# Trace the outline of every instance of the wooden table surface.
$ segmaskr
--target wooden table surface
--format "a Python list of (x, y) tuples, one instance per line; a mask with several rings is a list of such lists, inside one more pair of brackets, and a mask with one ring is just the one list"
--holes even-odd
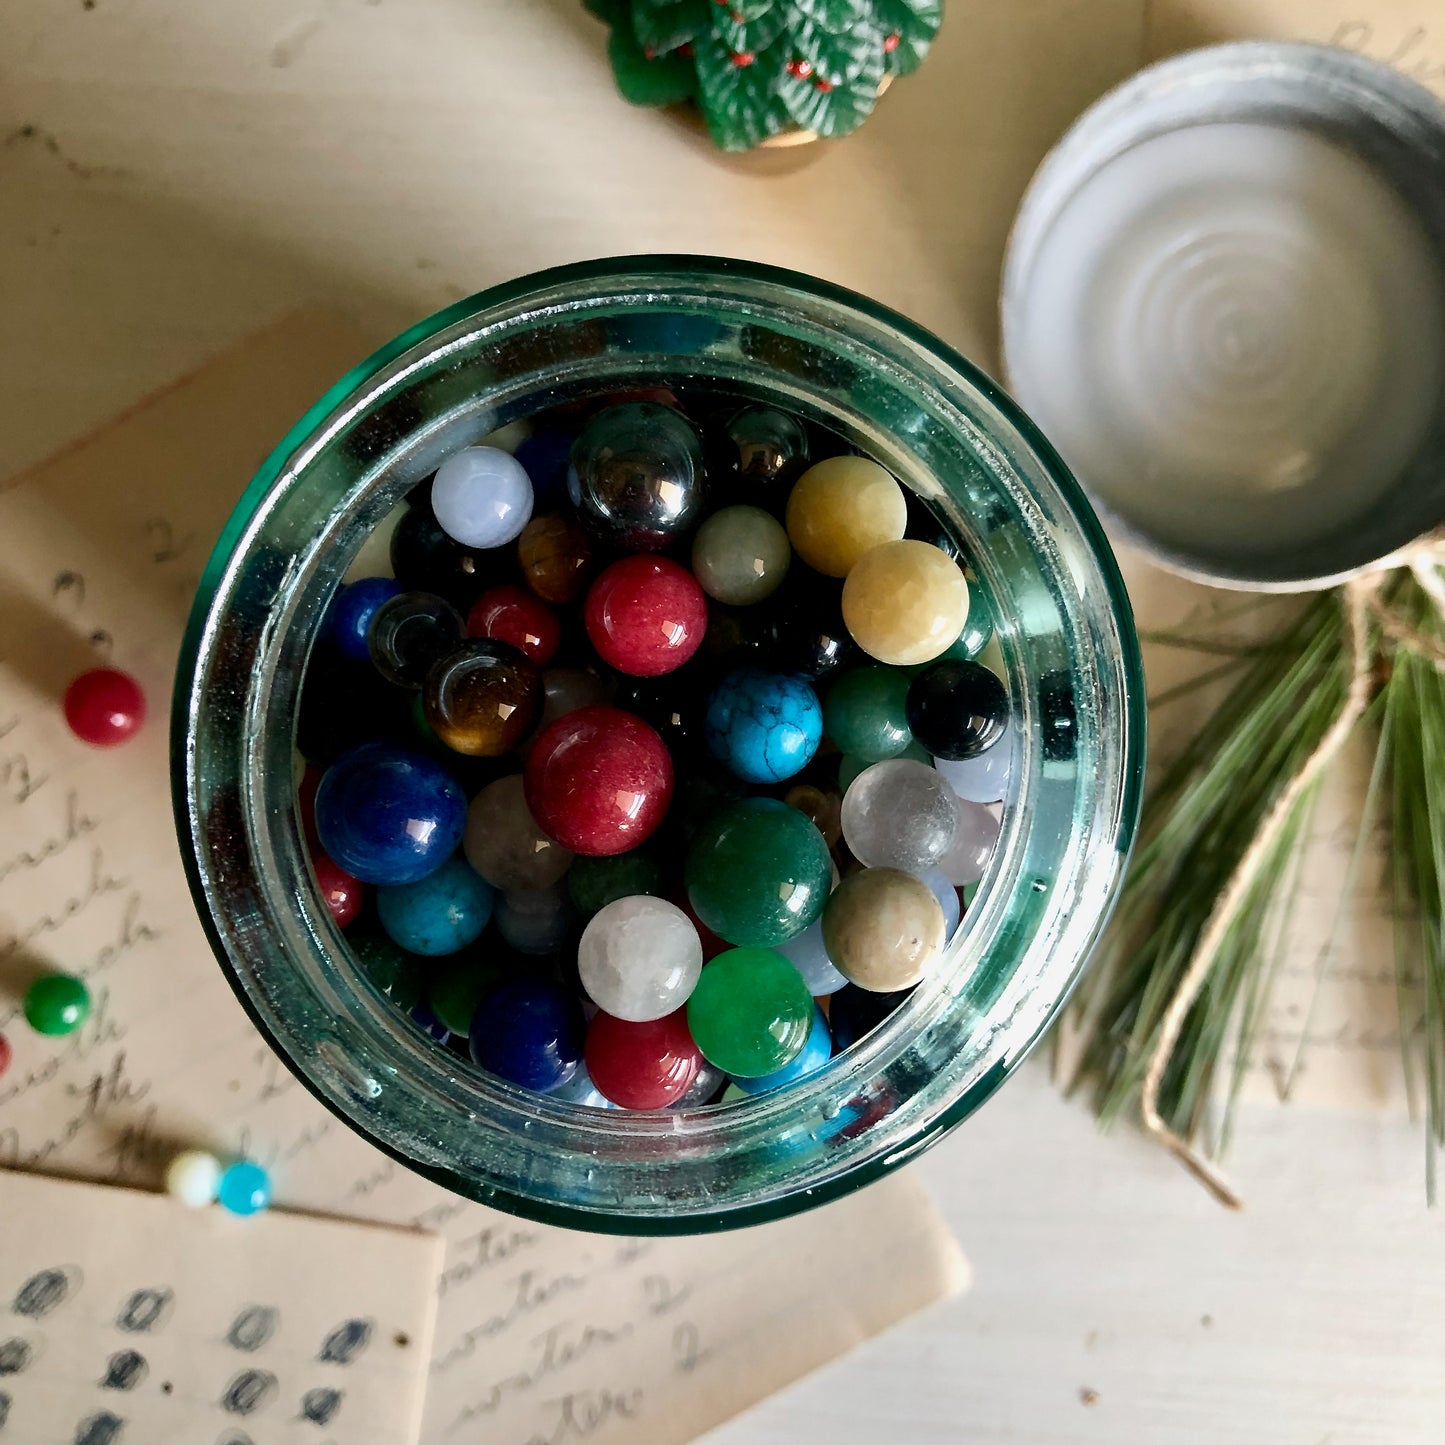
[[(626, 251), (697, 251), (746, 256), (799, 268), (850, 285), (915, 316), (988, 365), (994, 359), (996, 275), (1012, 212), (1036, 162), (1081, 107), (1138, 66), (1146, 40), (1143, 0), (953, 0), (936, 56), (848, 143), (738, 160), (718, 156), (684, 126), (618, 102), (604, 66), (600, 29), (569, 0), (4, 0), (0, 16), (0, 476), (39, 459), (247, 332), (299, 303), (330, 303), (380, 339), (416, 317), (488, 284), (547, 264)], [(1278, 1445), (1435, 1441), (1445, 1432), (1445, 1219), (1424, 1209), (1419, 1127), (1397, 1117), (1249, 1109), (1230, 1165), (1250, 1207), (1231, 1216), (1130, 1132), (1101, 1138), (1083, 1109), (1060, 1098), (1037, 1063), (920, 1166), (975, 1263), (973, 1293), (884, 1337), (714, 1435), (714, 1445), (895, 1441), (1261, 1442)], [(1285, 4), (1327, 38), (1371, 4)], [(1220, 0), (1235, 25), (1249, 5)]]

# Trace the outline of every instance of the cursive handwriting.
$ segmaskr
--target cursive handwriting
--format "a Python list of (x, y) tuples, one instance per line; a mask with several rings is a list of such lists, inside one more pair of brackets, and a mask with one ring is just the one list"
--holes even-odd
[(23, 1073), (7, 1075), (0, 1087), (0, 1108), (54, 1081), (67, 1064), (87, 1058), (105, 1045), (123, 1039), (126, 1031), (111, 1015), (109, 989), (102, 988), (96, 991), (91, 1011), (77, 1030), (66, 1038), (57, 1051), (33, 1065)]
[(1368, 54), (1398, 68), (1422, 83), (1429, 84), (1445, 79), (1445, 57), (1441, 57), (1430, 31), (1423, 25), (1409, 26), (1400, 31), (1385, 29), (1363, 19), (1342, 22), (1330, 37), (1329, 43), (1359, 53)]
[(57, 933), (70, 922), (84, 914), (97, 899), (111, 893), (124, 891), (128, 885), (126, 877), (113, 875), (107, 871), (102, 848), (93, 848), (85, 884), (77, 891), (66, 898), (54, 912), (42, 914), (31, 922), (6, 934), (0, 934), (0, 962), (12, 956), (25, 946), (48, 935)]
[(15, 753), (0, 759), (0, 789), (13, 804), (22, 805), (50, 780), (47, 774), (33, 774), (27, 754)]
[(548, 1276), (538, 1270), (528, 1269), (506, 1283), (510, 1292), (504, 1305), (462, 1333), (433, 1362), (432, 1371), (439, 1374), (473, 1355), (480, 1343), (503, 1332), (522, 1318), (542, 1308), (560, 1295), (578, 1290), (586, 1286), (587, 1278), (564, 1271)]
[(544, 1403), (550, 1419), (549, 1426), (528, 1436), (525, 1445), (562, 1445), (569, 1440), (584, 1440), (595, 1433), (605, 1424), (615, 1419), (632, 1420), (640, 1413), (645, 1394), (639, 1387), (622, 1391), (600, 1388), (592, 1390), (572, 1392)]
[(77, 840), (92, 832), (99, 826), (98, 821), (81, 810), (77, 793), (72, 788), (66, 795), (64, 824), (58, 831), (33, 848), (20, 851), (0, 859), (0, 884), (15, 874), (36, 870), (63, 854)]
[(117, 1051), (107, 1065), (83, 1084), (68, 1083), (64, 1088), (70, 1099), (80, 1101), (49, 1137), (28, 1145), (14, 1126), (0, 1131), (0, 1168), (31, 1167), (48, 1162), (63, 1152), (89, 1124), (102, 1119), (114, 1110), (134, 1104), (144, 1099), (151, 1091), (149, 1081), (136, 1081), (128, 1072), (126, 1052), (122, 1049)]
[(536, 1243), (540, 1237), (537, 1231), (524, 1228), (508, 1228), (488, 1225), (455, 1242), (451, 1251), (455, 1257), (443, 1270), (438, 1282), (438, 1296), (445, 1296), (449, 1291), (467, 1283), (479, 1274), (509, 1259), (521, 1250)]
[(476, 1399), (459, 1410), (447, 1429), (449, 1434), (474, 1420), (493, 1414), (509, 1397), (527, 1392), (596, 1351), (616, 1343), (632, 1333), (633, 1323), (624, 1322), (612, 1328), (589, 1324), (580, 1327), (569, 1321), (551, 1327), (532, 1340), (533, 1357), (523, 1368), (493, 1383)]

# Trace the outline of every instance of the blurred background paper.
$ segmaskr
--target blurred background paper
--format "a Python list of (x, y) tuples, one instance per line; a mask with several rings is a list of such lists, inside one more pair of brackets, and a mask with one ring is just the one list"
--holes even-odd
[[(0, 1166), (155, 1186), (168, 1159), (181, 1146), (253, 1155), (274, 1172), (279, 1203), (444, 1232), (448, 1240), (423, 1440), (472, 1445), (517, 1445), (581, 1430), (590, 1440), (676, 1445), (930, 1302), (960, 1290), (968, 1273), (961, 1252), (919, 1185), (902, 1175), (802, 1218), (716, 1238), (632, 1242), (530, 1225), (448, 1195), (378, 1153), (326, 1113), (272, 1055), (231, 994), (196, 920), (179, 859), (170, 813), (166, 710), (182, 622), (213, 537), (256, 466), (305, 408), (366, 351), (354, 330), (314, 312), (276, 326), (0, 491), (0, 850), (0, 1023), (16, 1050), (0, 1088)], [(74, 740), (59, 721), (57, 700), (70, 678), (102, 657), (134, 673), (148, 692), (151, 720), (123, 753), (95, 752)], [(15, 1021), (29, 978), (54, 967), (84, 975), (94, 994), (93, 1014), (73, 1036), (47, 1040)], [(9, 1230), (16, 1176), (0, 1175), (0, 1211)]]

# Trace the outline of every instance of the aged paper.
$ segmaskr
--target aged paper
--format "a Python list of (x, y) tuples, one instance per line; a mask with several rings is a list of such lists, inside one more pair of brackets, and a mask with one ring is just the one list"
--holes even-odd
[(433, 1284), (443, 1249), (438, 1236), (276, 1211), (241, 1220), (218, 1209), (193, 1211), (162, 1195), (14, 1173), (0, 1177), (5, 1214), (0, 1239), (0, 1424), (7, 1445), (124, 1445), (192, 1445), (204, 1441), (330, 1442), (345, 1445), (411, 1445), (418, 1439), (435, 1311)]
[[(168, 1155), (186, 1145), (253, 1154), (273, 1170), (280, 1204), (442, 1231), (448, 1239), (422, 1439), (452, 1445), (523, 1445), (579, 1439), (661, 1445), (680, 1443), (910, 1312), (962, 1288), (967, 1269), (954, 1241), (918, 1185), (902, 1175), (798, 1220), (708, 1239), (632, 1242), (528, 1225), (446, 1194), (374, 1151), (317, 1104), (268, 1051), (233, 998), (201, 932), (181, 871), (170, 813), (165, 711), (184, 612), (212, 538), (253, 468), (306, 405), (366, 349), (322, 318), (304, 317), (263, 336), (60, 458), (0, 490), (0, 1025), (15, 1046), (14, 1065), (0, 1081), (0, 1166), (155, 1187)], [(120, 752), (93, 752), (71, 738), (60, 723), (56, 701), (71, 677), (106, 658), (140, 678), (154, 708), (150, 725)], [(44, 1040), (14, 1019), (25, 985), (38, 970), (59, 966), (85, 975), (95, 994), (91, 1019), (70, 1039)], [(0, 1216), (8, 1215), (7, 1179), (0, 1175)]]
[(1151, 55), (1163, 55), (1203, 45), (1244, 38), (1294, 39), (1337, 45), (1385, 61), (1441, 94), (1445, 94), (1445, 12), (1435, 0), (1151, 0), (1148, 42)]

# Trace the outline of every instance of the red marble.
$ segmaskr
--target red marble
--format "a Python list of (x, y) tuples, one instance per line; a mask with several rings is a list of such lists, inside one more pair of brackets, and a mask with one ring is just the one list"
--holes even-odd
[(484, 637), (506, 642), (518, 648), (537, 666), (544, 666), (555, 654), (561, 642), (561, 624), (554, 610), (524, 588), (506, 584), (484, 592), (473, 605), (467, 617), (466, 632), (469, 637)]
[(11, 1063), (13, 1055), (12, 1048), (6, 1036), (0, 1033), (0, 1076), (4, 1075)]
[(312, 862), (320, 893), (337, 927), (345, 928), (359, 915), (364, 901), (365, 891), (363, 883), (344, 870), (329, 857), (318, 849), (312, 852)]
[(688, 1029), (685, 1007), (654, 1021), (637, 1023), (622, 1020), (600, 1011), (589, 1024), (584, 1053), (586, 1068), (594, 1086), (606, 1098), (625, 1109), (661, 1109), (679, 1100), (695, 1080), (703, 1059)]
[(145, 720), (147, 708), (144, 694), (135, 679), (118, 670), (105, 668), (84, 672), (71, 683), (64, 696), (63, 709), (68, 726), (77, 738), (93, 746), (106, 747), (118, 745), (133, 737)]
[(707, 624), (706, 597), (693, 575), (671, 559), (633, 554), (610, 565), (593, 583), (584, 606), (584, 620), (590, 641), (600, 657), (618, 671), (632, 676), (651, 677), (671, 672), (689, 660), (701, 645)]
[(642, 843), (661, 824), (673, 796), (673, 770), (669, 751), (656, 731), (638, 717), (609, 706), (595, 705), (575, 710), (555, 720), (538, 735), (527, 760), (524, 777), (525, 799), (539, 828), (567, 849), (590, 856), (608, 856), (628, 851)]

